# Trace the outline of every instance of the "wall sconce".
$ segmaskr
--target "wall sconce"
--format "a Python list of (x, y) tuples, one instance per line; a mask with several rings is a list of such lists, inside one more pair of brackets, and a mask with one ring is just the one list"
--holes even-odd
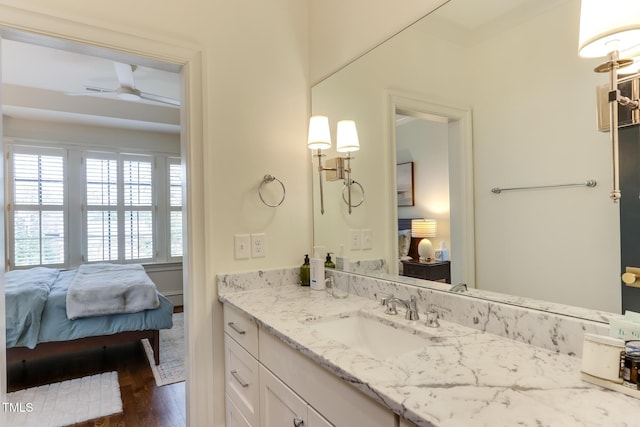
[(325, 116), (311, 116), (309, 124), (307, 147), (312, 150), (318, 150), (314, 156), (318, 158), (318, 168), (321, 214), (324, 214), (324, 206), (323, 183), (322, 173), (326, 171), (326, 181), (344, 180), (348, 191), (348, 197), (347, 201), (349, 214), (352, 214), (351, 186), (353, 182), (351, 178), (351, 168), (350, 164), (352, 152), (359, 150), (359, 141), (355, 122), (352, 120), (342, 120), (337, 123), (337, 140), (336, 151), (340, 153), (346, 153), (346, 157), (337, 157), (327, 160), (325, 168), (322, 163), (322, 150), (327, 149), (331, 147), (331, 141), (329, 125), (329, 119)]
[(618, 104), (625, 105), (632, 109), (639, 108), (640, 102), (621, 95), (618, 85), (618, 69), (633, 64), (633, 60), (620, 58), (621, 53), (627, 53), (634, 48), (640, 45), (640, 0), (582, 0), (581, 7), (579, 42), (579, 53), (581, 57), (593, 58), (607, 56), (608, 61), (596, 67), (594, 71), (601, 73), (609, 72), (610, 89), (608, 95), (610, 123), (610, 140), (612, 148), (613, 174), (613, 187), (610, 197), (616, 204), (621, 196), (619, 185), (618, 117)]
[(418, 249), (419, 259), (425, 261), (431, 259), (433, 252), (433, 246), (428, 237), (435, 237), (437, 232), (437, 222), (433, 219), (414, 219), (411, 223), (411, 233), (413, 238), (421, 238), (421, 239), (418, 245)]

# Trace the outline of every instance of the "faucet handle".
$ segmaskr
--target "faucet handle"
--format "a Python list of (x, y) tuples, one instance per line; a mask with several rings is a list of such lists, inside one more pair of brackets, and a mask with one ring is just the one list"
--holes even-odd
[(441, 312), (449, 312), (452, 310), (442, 307), (438, 306), (434, 304), (429, 304), (429, 310), (427, 313), (427, 326), (431, 327), (436, 328), (440, 326), (439, 319), (441, 316)]
[(389, 300), (393, 298), (393, 296), (392, 294), (382, 293), (375, 293), (374, 295), (376, 299), (380, 301), (380, 305), (385, 306), (387, 306), (389, 301)]

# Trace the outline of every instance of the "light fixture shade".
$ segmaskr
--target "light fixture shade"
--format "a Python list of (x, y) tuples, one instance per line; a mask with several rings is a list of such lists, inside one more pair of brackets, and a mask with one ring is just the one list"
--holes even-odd
[(435, 237), (437, 232), (437, 224), (436, 220), (432, 219), (413, 219), (411, 225), (411, 229), (412, 237), (419, 238)]
[(640, 1), (636, 0), (581, 0), (579, 43), (578, 50), (581, 57), (593, 58), (605, 56), (615, 50), (623, 52), (636, 46), (640, 45)]
[(307, 147), (310, 149), (327, 149), (331, 147), (331, 138), (328, 117), (319, 115), (310, 117), (309, 123)]
[(359, 141), (355, 121), (351, 120), (342, 120), (337, 123), (337, 141), (336, 152), (353, 152), (359, 150)]

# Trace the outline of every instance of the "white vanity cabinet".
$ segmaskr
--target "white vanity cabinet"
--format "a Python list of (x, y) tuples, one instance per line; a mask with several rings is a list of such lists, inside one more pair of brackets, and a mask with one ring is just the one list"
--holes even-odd
[(226, 427), (280, 427), (285, 426), (316, 427), (347, 426), (390, 427), (398, 426), (398, 416), (283, 342), (273, 335), (258, 328), (256, 324), (225, 304), (224, 308), (226, 399)]

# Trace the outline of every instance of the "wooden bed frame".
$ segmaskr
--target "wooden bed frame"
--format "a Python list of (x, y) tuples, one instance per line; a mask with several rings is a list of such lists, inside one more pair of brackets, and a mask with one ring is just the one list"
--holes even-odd
[(98, 336), (94, 336), (67, 341), (60, 341), (40, 343), (33, 349), (26, 347), (15, 347), (6, 349), (6, 353), (7, 363), (13, 363), (23, 361), (31, 360), (43, 357), (96, 348), (119, 344), (127, 343), (148, 338), (154, 352), (154, 360), (156, 365), (159, 365), (159, 346), (160, 342), (159, 335), (159, 330), (146, 330), (144, 331), (130, 331), (122, 332), (110, 335)]

